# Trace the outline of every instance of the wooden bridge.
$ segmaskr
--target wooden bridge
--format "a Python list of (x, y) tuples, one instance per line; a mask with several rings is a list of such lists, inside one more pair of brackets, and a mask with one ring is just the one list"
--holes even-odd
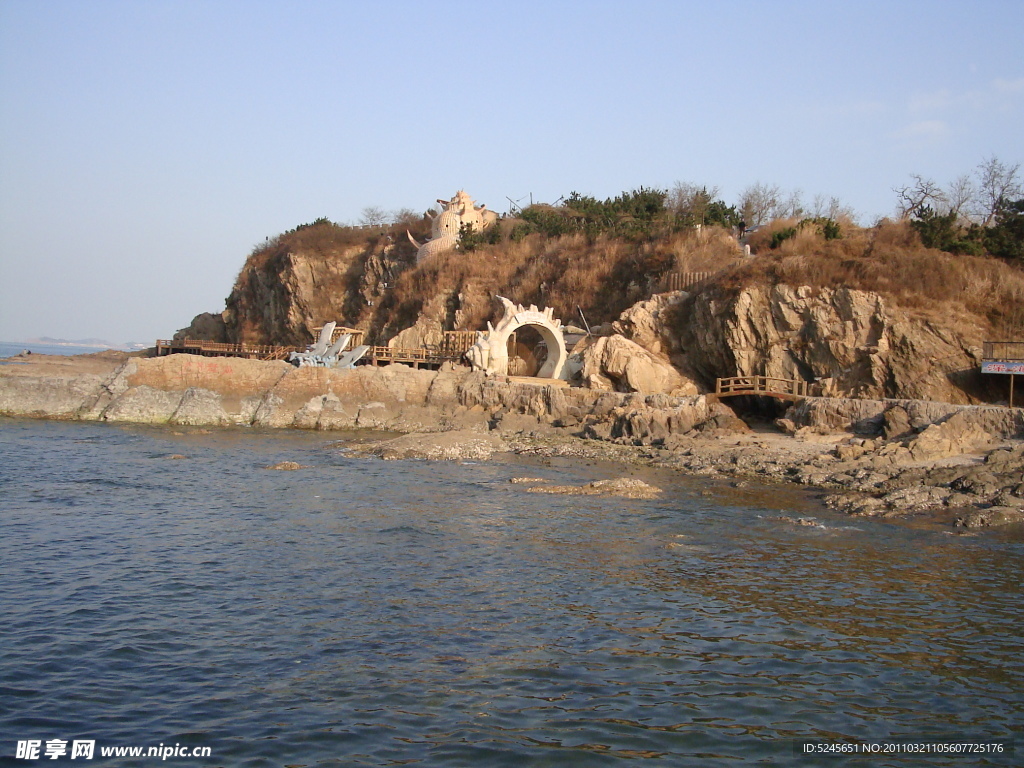
[(756, 375), (716, 379), (715, 393), (706, 395), (709, 400), (717, 401), (726, 397), (755, 395), (797, 401), (809, 395), (809, 382), (796, 379), (789, 379)]

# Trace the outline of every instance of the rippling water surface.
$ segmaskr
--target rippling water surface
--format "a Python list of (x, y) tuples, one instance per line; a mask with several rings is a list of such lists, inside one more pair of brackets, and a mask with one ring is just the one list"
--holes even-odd
[[(1011, 738), (1024, 732), (1023, 545), (1003, 534), (968, 537), (835, 516), (787, 488), (728, 488), (677, 475), (644, 474), (667, 492), (657, 501), (531, 494), (508, 480), (523, 475), (572, 484), (615, 475), (614, 469), (561, 460), (509, 459), (480, 464), (397, 462), (349, 458), (333, 443), (337, 435), (222, 430), (209, 433), (0, 419), (0, 553), (3, 617), (0, 635), (0, 761), (13, 760), (17, 739), (94, 739), (100, 745), (194, 744), (211, 748), (212, 758), (167, 763), (237, 766), (606, 766), (652, 759), (656, 765), (817, 765), (793, 753), (794, 739)], [(917, 765), (1014, 764), (1007, 758), (917, 758)], [(824, 527), (792, 525), (779, 515), (815, 517)], [(263, 468), (282, 459), (307, 465), (296, 472)], [(875, 758), (870, 765), (907, 765)]]

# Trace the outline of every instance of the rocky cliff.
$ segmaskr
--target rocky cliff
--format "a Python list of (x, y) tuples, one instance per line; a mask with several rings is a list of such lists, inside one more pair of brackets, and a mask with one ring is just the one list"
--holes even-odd
[(222, 312), (198, 314), (189, 326), (178, 331), (174, 337), (263, 344), (303, 346), (315, 339), (315, 329), (331, 321), (368, 331), (367, 341), (374, 343), (384, 336), (385, 328), (394, 324), (393, 302), (390, 298), (396, 276), (414, 264), (416, 248), (404, 238), (405, 227), (422, 234), (423, 221), (412, 217), (400, 227), (362, 229), (337, 226), (323, 219), (287, 232), (254, 249), (240, 271)]
[(959, 318), (946, 322), (916, 315), (890, 304), (878, 293), (842, 288), (815, 289), (777, 284), (773, 286), (751, 286), (732, 293), (712, 286), (683, 304), (677, 315), (676, 325), (686, 365), (709, 384), (717, 377), (755, 374), (820, 382), (824, 394), (863, 398), (905, 398), (960, 403), (976, 402), (984, 393), (979, 371), (984, 325)]
[(709, 391), (718, 377), (757, 374), (816, 381), (824, 395), (935, 400), (956, 403), (999, 401), (999, 382), (982, 379), (978, 371), (981, 341), (1017, 328), (1024, 275), (992, 258), (956, 257), (923, 248), (906, 226), (892, 222), (823, 244), (805, 239), (729, 265), (687, 293), (660, 293), (668, 246), (685, 250), (687, 241), (637, 243), (622, 239), (573, 236), (545, 238), (535, 234), (415, 262), (415, 250), (398, 229), (358, 230), (322, 222), (300, 227), (254, 250), (240, 273), (222, 314), (202, 313), (179, 336), (300, 346), (312, 342), (315, 328), (330, 320), (365, 330), (367, 343), (414, 347), (439, 343), (445, 330), (482, 328), (494, 315), (494, 294), (553, 308), (564, 322), (575, 320), (580, 310), (606, 341), (591, 340), (579, 360), (583, 385), (607, 390), (665, 393)]

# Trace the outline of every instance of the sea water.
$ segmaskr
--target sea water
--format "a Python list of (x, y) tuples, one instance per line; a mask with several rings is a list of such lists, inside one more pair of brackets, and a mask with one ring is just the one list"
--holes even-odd
[[(1001, 533), (971, 536), (830, 514), (813, 497), (786, 487), (731, 487), (680, 475), (632, 470), (665, 491), (657, 500), (533, 493), (512, 478), (576, 485), (631, 471), (567, 459), (503, 458), (481, 463), (390, 461), (351, 457), (344, 448), (351, 435), (159, 428), (0, 419), (0, 764), (59, 764), (91, 742), (97, 764), (240, 766), (612, 766), (648, 761), (661, 765), (1013, 765), (1019, 755), (835, 758), (799, 753), (799, 742), (1005, 741), (1024, 730), (1023, 544)], [(208, 749), (208, 758), (103, 758), (100, 749)], [(35, 742), (43, 763), (17, 759)], [(295, 472), (266, 469), (281, 460), (303, 465)]]
[(12, 342), (0, 341), (0, 360), (14, 356), (24, 351), (28, 351), (35, 354), (68, 356), (72, 355), (89, 354), (105, 351), (106, 347), (91, 347), (68, 344), (50, 344), (34, 342)]

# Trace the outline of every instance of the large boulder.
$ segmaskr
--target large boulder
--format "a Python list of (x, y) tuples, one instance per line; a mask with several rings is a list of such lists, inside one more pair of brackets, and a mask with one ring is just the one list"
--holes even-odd
[(670, 356), (679, 351), (678, 336), (672, 333), (671, 313), (689, 295), (682, 291), (655, 294), (648, 299), (637, 303), (623, 312), (618, 319), (611, 324), (612, 331), (634, 342), (654, 354)]
[(662, 356), (653, 353), (620, 335), (616, 335), (594, 339), (580, 352), (582, 367), (579, 374), (584, 384), (593, 389), (646, 394), (669, 394), (679, 396), (694, 396), (698, 394), (697, 386), (684, 376)]

